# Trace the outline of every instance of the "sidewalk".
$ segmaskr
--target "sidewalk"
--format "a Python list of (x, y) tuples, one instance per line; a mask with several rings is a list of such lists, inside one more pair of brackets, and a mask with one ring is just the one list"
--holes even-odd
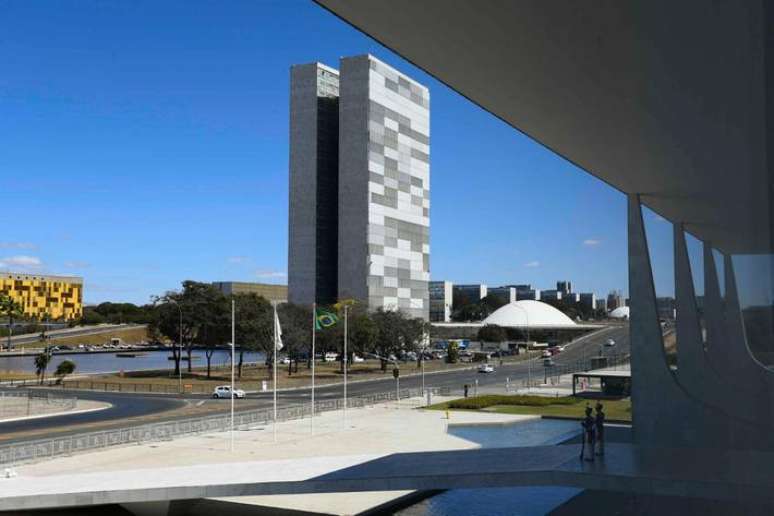
[[(132, 472), (136, 479), (137, 471), (146, 471), (140, 477), (150, 477), (170, 468), (209, 465), (213, 478), (224, 468), (246, 462), (304, 458), (319, 464), (329, 459), (333, 471), (345, 457), (366, 456), (384, 456), (398, 452), (449, 450), (476, 448), (478, 444), (447, 434), (447, 427), (450, 422), (442, 411), (415, 410), (421, 400), (414, 398), (365, 408), (348, 410), (346, 422), (341, 411), (324, 413), (314, 418), (314, 431), (309, 418), (279, 423), (275, 431), (272, 424), (234, 432), (234, 449), (232, 453), (230, 432), (211, 434), (132, 446), (118, 447), (17, 467), (19, 481), (35, 483), (37, 479), (56, 477), (57, 483), (79, 482), (78, 474), (108, 474), (117, 482), (121, 482), (123, 472)], [(312, 514), (328, 514), (345, 515), (356, 514), (411, 493), (407, 491), (390, 491), (316, 495), (290, 495), (225, 498), (223, 502), (296, 510)], [(534, 417), (471, 412), (467, 413), (453, 413), (451, 423), (505, 423), (530, 419)], [(3, 480), (0, 480), (0, 497), (3, 493)]]

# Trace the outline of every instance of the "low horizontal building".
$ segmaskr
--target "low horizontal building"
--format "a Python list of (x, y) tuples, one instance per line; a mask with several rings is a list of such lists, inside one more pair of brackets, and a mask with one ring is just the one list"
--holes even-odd
[(270, 301), (282, 303), (287, 302), (288, 296), (288, 289), (287, 285), (271, 284), (248, 282), (213, 282), (213, 285), (225, 295), (246, 294), (255, 294), (264, 298)]
[(21, 306), (24, 316), (44, 320), (72, 320), (79, 319), (83, 312), (83, 279), (79, 277), (69, 276), (39, 275), (25, 273), (4, 272), (0, 274), (0, 293), (9, 297)]

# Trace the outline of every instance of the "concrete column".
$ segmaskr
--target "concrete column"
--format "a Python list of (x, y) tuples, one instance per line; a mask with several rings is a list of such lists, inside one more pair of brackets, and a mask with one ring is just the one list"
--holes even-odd
[(628, 194), (628, 246), (629, 274), (632, 393), (633, 434), (635, 443), (642, 446), (668, 447), (673, 446), (692, 446), (696, 440), (695, 429), (700, 427), (692, 423), (701, 417), (679, 386), (667, 364), (659, 321), (652, 272), (639, 195)]
[(725, 334), (726, 326), (724, 320), (723, 303), (720, 291), (718, 276), (711, 244), (703, 241), (704, 281), (704, 318), (707, 332), (706, 351), (711, 367), (715, 369), (720, 377), (726, 377), (732, 372), (728, 359), (728, 341)]
[(706, 368), (703, 343), (692, 274), (683, 225), (675, 223), (673, 227), (674, 247), (675, 296), (677, 317), (676, 322), (677, 351), (678, 363), (678, 378), (683, 386), (697, 388), (701, 387)]

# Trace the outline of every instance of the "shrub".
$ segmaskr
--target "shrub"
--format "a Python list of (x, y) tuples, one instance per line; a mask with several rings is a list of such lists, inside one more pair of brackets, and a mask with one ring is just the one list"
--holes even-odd
[(448, 403), (448, 407), (452, 409), (471, 409), (475, 410), (497, 405), (545, 406), (554, 405), (572, 405), (583, 401), (579, 398), (575, 398), (570, 396), (558, 397), (548, 397), (529, 395), (483, 395), (480, 396), (455, 400)]

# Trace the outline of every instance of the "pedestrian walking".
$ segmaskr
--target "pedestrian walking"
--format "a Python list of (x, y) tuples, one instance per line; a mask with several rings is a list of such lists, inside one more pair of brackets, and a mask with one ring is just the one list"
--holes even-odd
[(604, 429), (605, 417), (604, 408), (601, 402), (597, 402), (596, 407), (596, 414), (594, 424), (595, 422), (596, 439), (598, 442), (598, 450), (597, 455), (602, 456), (604, 455)]
[(469, 386), (468, 384), (464, 384), (464, 398), (468, 398)]

